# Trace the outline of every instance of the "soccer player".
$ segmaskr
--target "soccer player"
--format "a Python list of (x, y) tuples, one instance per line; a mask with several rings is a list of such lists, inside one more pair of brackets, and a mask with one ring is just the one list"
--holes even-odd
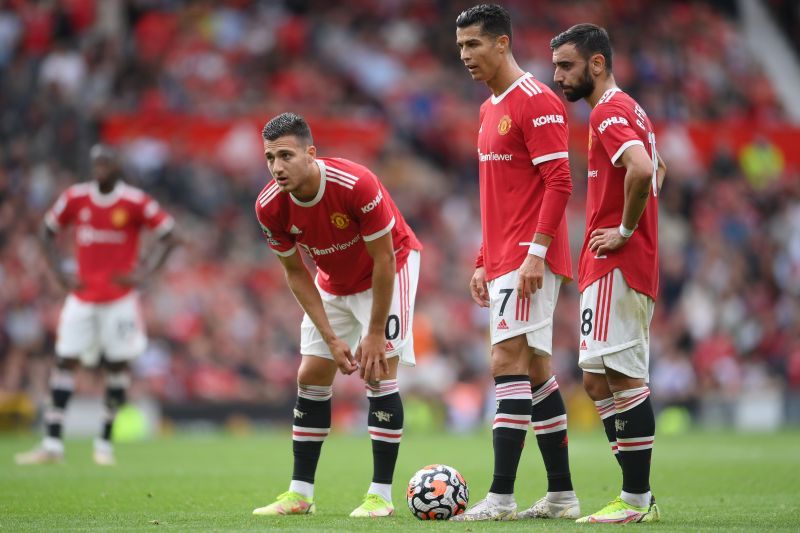
[[(379, 179), (365, 167), (343, 158), (318, 158), (308, 123), (295, 113), (284, 113), (267, 122), (262, 132), (265, 157), (274, 180), (263, 189), (256, 202), (256, 214), (268, 244), (277, 255), (285, 271), (287, 283), (305, 313), (301, 326), (301, 361), (298, 373), (298, 398), (294, 409), (293, 430), (294, 471), (288, 491), (281, 494), (273, 504), (254, 510), (255, 515), (313, 514), (314, 510), (314, 480), (321, 447), (330, 430), (332, 386), (337, 368), (345, 375), (358, 370), (365, 383), (369, 403), (368, 430), (372, 443), (373, 477), (364, 502), (351, 513), (351, 517), (380, 517), (393, 515), (392, 480), (403, 429), (403, 408), (396, 379), (398, 364), (415, 365), (412, 334), (413, 312), (419, 272), (421, 246)], [(318, 267), (315, 283), (297, 250), (299, 246)]]
[[(140, 313), (137, 287), (161, 266), (177, 242), (173, 232), (174, 220), (145, 192), (123, 182), (121, 170), (114, 152), (109, 146), (97, 145), (90, 150), (93, 181), (74, 185), (63, 192), (45, 216), (42, 228), (42, 239), (48, 263), (60, 285), (69, 293), (60, 315), (55, 349), (57, 360), (50, 378), (51, 402), (45, 414), (46, 435), (39, 447), (15, 457), (17, 464), (37, 464), (63, 461), (62, 424), (66, 408), (74, 387), (74, 374), (80, 364), (90, 367), (96, 366), (103, 355), (106, 365), (105, 414), (100, 437), (94, 441), (94, 461), (101, 465), (113, 465), (115, 461), (111, 441), (112, 427), (117, 410), (126, 400), (126, 391), (130, 383), (129, 363), (145, 349), (147, 341)], [(78, 270), (76, 277), (66, 271), (54, 240), (56, 234), (69, 226), (74, 226), (74, 244)], [(159, 237), (152, 249), (139, 261), (139, 236), (143, 227), (151, 230)]]
[(571, 278), (571, 262), (564, 211), (572, 189), (568, 157), (568, 134), (565, 107), (559, 98), (545, 85), (520, 68), (511, 53), (512, 31), (509, 13), (498, 5), (479, 5), (462, 12), (456, 20), (459, 55), (473, 79), (486, 83), (493, 95), (481, 105), (478, 141), (480, 199), (483, 241), (469, 289), (476, 304), (490, 309), (491, 367), (495, 382), (497, 408), (493, 425), (494, 477), (487, 497), (454, 520), (509, 520), (517, 517), (513, 486), (528, 427), (533, 429), (547, 472), (548, 485), (547, 494), (518, 516), (522, 518), (576, 518), (581, 514), (569, 471), (566, 409), (551, 367), (553, 316), (561, 282)]
[(585, 238), (579, 260), (579, 287), (581, 299), (579, 364), (583, 371), (585, 389), (594, 401), (622, 470), (623, 479), (621, 495), (601, 510), (577, 521), (609, 523), (647, 522), (659, 520), (659, 511), (650, 493), (649, 476), (655, 429), (655, 420), (647, 386), (649, 355), (649, 327), (658, 290), (658, 212), (657, 193), (667, 169), (656, 151), (653, 126), (641, 106), (617, 87), (612, 71), (612, 51), (608, 35), (604, 29), (592, 24), (578, 24), (552, 39), (554, 79), (570, 102), (585, 99), (591, 105)]

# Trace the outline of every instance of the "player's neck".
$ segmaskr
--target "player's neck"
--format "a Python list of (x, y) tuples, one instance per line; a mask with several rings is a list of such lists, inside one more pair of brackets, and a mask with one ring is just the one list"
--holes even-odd
[(594, 91), (586, 99), (590, 106), (594, 108), (605, 93), (610, 89), (617, 88), (617, 86), (613, 74), (609, 74), (605, 79), (597, 81)]
[(293, 196), (302, 202), (309, 202), (317, 196), (321, 183), (321, 172), (318, 164), (315, 161), (311, 166), (308, 182), (302, 186), (296, 191), (292, 193)]
[(509, 57), (501, 66), (494, 77), (485, 82), (492, 92), (494, 96), (498, 96), (502, 94), (518, 79), (526, 73), (518, 65), (513, 57)]
[(112, 193), (118, 184), (120, 179), (114, 179), (107, 182), (101, 183), (97, 183), (98, 190), (101, 194), (106, 195)]

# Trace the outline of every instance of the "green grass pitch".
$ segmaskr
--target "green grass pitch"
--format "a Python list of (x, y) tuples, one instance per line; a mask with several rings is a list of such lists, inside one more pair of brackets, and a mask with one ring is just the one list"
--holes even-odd
[[(266, 504), (287, 487), (291, 469), (291, 443), (288, 429), (241, 436), (221, 435), (180, 435), (143, 442), (117, 445), (118, 467), (101, 468), (90, 462), (90, 441), (67, 441), (67, 464), (51, 466), (15, 467), (11, 455), (36, 443), (34, 437), (6, 437), (0, 440), (0, 531), (31, 531), (129, 530), (152, 531), (273, 529), (291, 531), (398, 531), (415, 530), (480, 531), (491, 530), (514, 531), (603, 528), (620, 526), (578, 526), (570, 522), (538, 521), (465, 524), (417, 521), (408, 511), (404, 498), (405, 483), (419, 467), (439, 461), (459, 468), (468, 482), (473, 502), (484, 496), (489, 486), (491, 467), (491, 436), (488, 431), (469, 435), (411, 433), (404, 437), (397, 469), (394, 494), (397, 516), (379, 520), (351, 519), (346, 515), (357, 506), (371, 479), (370, 443), (367, 437), (332, 434), (324, 445), (317, 478), (317, 515), (269, 518), (251, 516), (252, 509)], [(626, 527), (671, 531), (749, 531), (765, 529), (798, 531), (800, 527), (800, 433), (759, 434), (701, 433), (657, 437), (652, 484), (662, 510), (662, 523)], [(573, 478), (584, 511), (591, 512), (619, 493), (619, 471), (602, 433), (572, 433), (570, 445)], [(529, 434), (517, 484), (517, 502), (523, 509), (546, 491), (543, 469), (533, 435)]]

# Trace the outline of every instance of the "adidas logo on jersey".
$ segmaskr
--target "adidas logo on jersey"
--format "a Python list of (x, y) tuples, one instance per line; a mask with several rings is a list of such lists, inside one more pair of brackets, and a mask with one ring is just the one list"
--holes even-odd
[(585, 340), (582, 340), (580, 347), (580, 350), (587, 350), (587, 345)]
[(394, 347), (391, 341), (387, 341), (385, 347), (385, 351), (389, 351), (394, 350)]
[(498, 324), (496, 329), (501, 330), (507, 330), (510, 328), (509, 327), (506, 322), (505, 319), (501, 319), (500, 323)]

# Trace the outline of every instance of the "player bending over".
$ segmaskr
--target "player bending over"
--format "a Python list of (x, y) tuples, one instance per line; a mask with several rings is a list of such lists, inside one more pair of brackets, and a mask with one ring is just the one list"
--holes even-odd
[[(306, 314), (301, 324), (301, 361), (298, 373), (298, 396), (293, 418), (293, 444), (294, 468), (290, 487), (273, 504), (254, 510), (255, 515), (309, 514), (314, 512), (314, 480), (321, 447), (330, 430), (332, 385), (337, 369), (346, 375), (358, 370), (366, 385), (366, 395), (369, 401), (368, 430), (372, 442), (373, 478), (363, 503), (349, 515), (355, 517), (385, 517), (394, 513), (391, 492), (392, 480), (403, 429), (403, 408), (396, 379), (398, 363), (415, 365), (411, 328), (420, 261), (420, 244), (378, 178), (365, 167), (343, 158), (318, 158), (309, 127), (302, 117), (286, 112), (270, 120), (263, 129), (264, 152), (273, 180), (263, 189), (256, 202), (256, 214), (269, 246), (277, 255), (285, 271), (287, 283)], [(297, 251), (299, 246), (317, 266), (316, 283)]]

